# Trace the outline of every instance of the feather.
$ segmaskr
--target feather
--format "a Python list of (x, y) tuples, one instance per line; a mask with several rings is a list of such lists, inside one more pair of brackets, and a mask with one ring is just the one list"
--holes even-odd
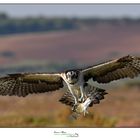
[(19, 74), (19, 73), (17, 74), (9, 74), (9, 75), (5, 77), (1, 77), (0, 80), (0, 95), (10, 95), (8, 96), (16, 95), (20, 97), (24, 97), (28, 95), (28, 94), (37, 93), (42, 93), (50, 91), (58, 90), (58, 89), (63, 87), (63, 85), (62, 78), (58, 75), (52, 74), (36, 73), (38, 74), (34, 73), (28, 74), (27, 73), (23, 74)]
[(139, 75), (140, 73), (140, 57), (134, 57), (127, 55), (129, 56), (122, 57), (122, 58), (111, 61), (98, 65), (87, 68), (82, 70), (84, 76), (84, 80), (87, 81), (92, 78), (93, 80), (98, 82), (99, 83), (107, 83), (112, 81), (115, 80), (126, 78), (126, 77), (133, 78)]

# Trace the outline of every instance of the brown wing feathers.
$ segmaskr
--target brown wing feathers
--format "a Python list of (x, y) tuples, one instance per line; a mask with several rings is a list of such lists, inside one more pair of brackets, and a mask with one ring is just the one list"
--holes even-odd
[(128, 55), (128, 56), (123, 57), (119, 59), (112, 61), (109, 62), (98, 66), (96, 66), (88, 70), (88, 68), (86, 72), (84, 73), (86, 73), (85, 76), (85, 80), (87, 80), (91, 78), (92, 77), (94, 81), (96, 81), (100, 83), (107, 83), (111, 81), (119, 79), (128, 77), (133, 78), (139, 75), (140, 73), (140, 58), (138, 57), (133, 57)]
[(51, 80), (45, 80), (45, 75), (42, 76), (44, 76), (43, 79), (40, 73), (40, 75), (30, 74), (12, 74), (5, 77), (0, 78), (0, 94), (3, 95), (10, 95), (10, 96), (14, 95), (21, 96), (25, 97), (26, 96), (30, 93), (30, 94), (35, 93), (42, 93), (50, 91), (53, 91), (63, 87), (63, 83), (61, 77), (56, 77), (52, 75), (52, 78), (50, 78), (49, 75), (46, 79), (49, 77)]
[(62, 103), (68, 105), (72, 107), (73, 107), (75, 103), (74, 98), (70, 92), (69, 94), (68, 90), (65, 94), (64, 92), (64, 95), (58, 100)]
[(117, 61), (116, 63), (119, 63), (120, 66), (117, 66), (119, 67), (115, 70), (109, 72), (104, 75), (102, 75), (98, 77), (96, 77), (97, 82), (102, 83), (107, 83), (111, 81), (127, 77), (133, 78), (137, 76), (138, 76), (138, 75), (140, 72), (140, 59), (131, 57), (132, 56), (128, 56), (123, 58), (122, 58)]

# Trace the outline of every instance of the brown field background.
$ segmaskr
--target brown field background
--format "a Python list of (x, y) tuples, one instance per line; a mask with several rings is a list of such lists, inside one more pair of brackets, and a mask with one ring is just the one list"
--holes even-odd
[(105, 98), (99, 105), (95, 105), (91, 108), (89, 109), (89, 113), (85, 117), (82, 115), (76, 119), (72, 119), (71, 114), (72, 113), (70, 108), (58, 102), (61, 93), (58, 92), (52, 95), (43, 94), (41, 95), (32, 95), (25, 98), (13, 97), (1, 97), (0, 100), (0, 127), (139, 127), (140, 125), (140, 118), (139, 120), (140, 113), (140, 109), (139, 111), (140, 105), (139, 101), (140, 99), (140, 90), (137, 88), (121, 88), (123, 89), (118, 89), (114, 91), (109, 91), (109, 93)]
[[(140, 56), (140, 30), (139, 26), (115, 26), (101, 25), (103, 26), (89, 27), (84, 27), (80, 29), (68, 31), (61, 31), (45, 33), (35, 33), (5, 36), (0, 36), (0, 53), (8, 51), (15, 55), (11, 57), (0, 55), (0, 62), (1, 68), (9, 66), (13, 66), (19, 67), (23, 64), (27, 64), (27, 62), (29, 66), (32, 62), (36, 62), (40, 63), (45, 61), (51, 63), (51, 62), (59, 64), (60, 63), (70, 62), (72, 61), (83, 66), (94, 64), (98, 62), (103, 62), (108, 60), (117, 58), (128, 54)], [(107, 90), (109, 94), (105, 98), (99, 105), (95, 105), (89, 109), (89, 113), (86, 117), (80, 116), (77, 120), (71, 119), (71, 112), (70, 108), (58, 102), (58, 100), (64, 92), (58, 90), (57, 92), (34, 95), (30, 95), (25, 98), (11, 97), (0, 97), (0, 127), (140, 127), (140, 90), (139, 86), (135, 86), (131, 87), (123, 85), (124, 86), (112, 87)]]

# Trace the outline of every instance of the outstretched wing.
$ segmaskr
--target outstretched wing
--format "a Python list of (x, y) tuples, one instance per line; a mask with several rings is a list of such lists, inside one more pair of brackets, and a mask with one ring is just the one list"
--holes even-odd
[(28, 95), (28, 94), (37, 93), (42, 93), (50, 91), (58, 90), (58, 89), (63, 87), (63, 81), (59, 74), (54, 74), (36, 73), (25, 73), (21, 74), (9, 74), (9, 75), (5, 77), (1, 77), (0, 80), (0, 95), (7, 95), (11, 96), (13, 95), (22, 96), (24, 97)]
[(86, 69), (82, 70), (84, 77), (85, 81), (87, 81), (92, 78), (93, 80), (98, 82), (99, 83), (107, 83), (111, 81), (119, 79), (128, 77), (133, 78), (139, 75), (140, 73), (140, 57), (138, 57), (128, 56), (130, 55), (123, 57), (119, 59), (118, 59), (105, 63), (95, 66), (90, 67)]

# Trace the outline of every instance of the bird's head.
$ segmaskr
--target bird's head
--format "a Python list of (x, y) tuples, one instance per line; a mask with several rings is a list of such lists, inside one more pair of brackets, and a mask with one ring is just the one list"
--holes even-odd
[(79, 71), (75, 70), (69, 70), (71, 71), (66, 71), (65, 73), (65, 77), (68, 83), (71, 84), (75, 84), (79, 79)]

